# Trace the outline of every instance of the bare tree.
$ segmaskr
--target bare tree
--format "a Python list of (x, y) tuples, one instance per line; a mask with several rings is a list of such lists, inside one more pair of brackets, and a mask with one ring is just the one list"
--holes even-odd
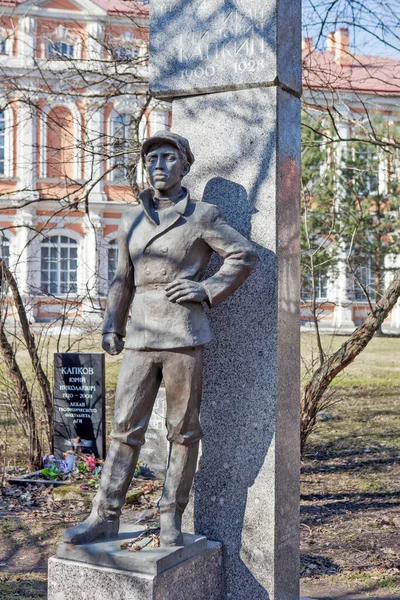
[[(380, 333), (385, 319), (396, 304), (399, 297), (398, 232), (400, 226), (398, 201), (400, 136), (398, 126), (400, 114), (400, 22), (397, 4), (375, 0), (360, 3), (349, 0), (315, 3), (310, 0), (305, 5), (304, 75), (305, 91), (303, 101), (303, 153), (302, 236), (303, 303), (309, 313), (317, 343), (317, 353), (308, 364), (301, 404), (301, 442), (303, 450), (316, 422), (317, 413), (335, 401), (329, 385), (354, 359), (365, 348), (376, 332)], [(331, 344), (321, 337), (321, 323), (328, 310), (346, 310), (357, 297), (365, 300), (366, 319), (335, 352), (330, 349)], [(343, 299), (339, 307), (334, 291), (341, 288)], [(397, 58), (398, 62), (385, 57), (380, 54)], [(376, 56), (371, 58), (371, 48), (375, 49)]]
[[(1, 312), (0, 339), (3, 364), (18, 393), (10, 396), (10, 403), (17, 414), (21, 432), (28, 442), (30, 467), (38, 466), (43, 453), (51, 450), (53, 439), (53, 406), (51, 389), (52, 351), (69, 351), (94, 345), (99, 328), (109, 276), (104, 258), (106, 247), (101, 228), (101, 211), (97, 205), (111, 199), (109, 210), (115, 210), (116, 201), (120, 210), (137, 200), (145, 182), (140, 160), (140, 141), (146, 134), (149, 119), (154, 111), (166, 111), (150, 97), (147, 80), (148, 48), (148, 6), (127, 0), (123, 10), (89, 23), (77, 19), (50, 25), (35, 7), (25, 8), (19, 5), (4, 5), (0, 10), (0, 134), (5, 133), (10, 141), (8, 153), (15, 156), (0, 157), (0, 174), (5, 176), (0, 182), (0, 216), (17, 212), (15, 217), (5, 217), (1, 227), (0, 254), (3, 288), (0, 304)], [(78, 260), (76, 249), (70, 243), (59, 249), (53, 241), (84, 227), (86, 249), (80, 253), (79, 268), (87, 273), (79, 284), (67, 272), (67, 281), (56, 286), (51, 281), (53, 266), (68, 257), (69, 265)], [(35, 316), (36, 306), (44, 300), (57, 308), (57, 314), (51, 314), (41, 323)], [(43, 247), (47, 253), (47, 273), (39, 263)], [(17, 241), (10, 253), (9, 232), (13, 232)]]

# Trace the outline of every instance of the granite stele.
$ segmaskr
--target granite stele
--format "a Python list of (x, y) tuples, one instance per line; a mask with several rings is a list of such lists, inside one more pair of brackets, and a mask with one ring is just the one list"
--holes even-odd
[(226, 596), (230, 600), (298, 600), (299, 596), (299, 337), (300, 115), (301, 74), (301, 0), (152, 0), (150, 40), (150, 87), (155, 98), (172, 100), (172, 130), (189, 138), (197, 162), (185, 181), (194, 196), (217, 206), (229, 223), (256, 246), (261, 261), (238, 292), (209, 313), (215, 338), (206, 349), (201, 419), (204, 435), (198, 469), (194, 480), (193, 497), (184, 516), (184, 529), (223, 543)]

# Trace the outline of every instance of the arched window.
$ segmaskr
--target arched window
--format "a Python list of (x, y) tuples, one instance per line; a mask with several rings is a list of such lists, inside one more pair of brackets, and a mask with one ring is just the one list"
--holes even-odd
[(108, 244), (107, 254), (108, 268), (108, 285), (110, 285), (115, 275), (117, 266), (118, 256), (118, 249), (117, 240), (113, 238)]
[(110, 178), (114, 181), (120, 181), (126, 179), (126, 166), (128, 162), (128, 150), (129, 140), (132, 136), (131, 132), (133, 116), (129, 114), (115, 114), (111, 121), (111, 142), (110, 146), (111, 164), (115, 168), (111, 171)]
[(74, 178), (75, 147), (74, 130), (74, 122), (72, 112), (66, 107), (62, 106), (58, 106), (51, 109), (47, 116), (46, 144), (47, 166), (47, 177), (52, 178)]
[(77, 269), (78, 247), (77, 241), (70, 237), (57, 235), (49, 238), (42, 242), (41, 247), (41, 290), (45, 293), (57, 295), (77, 292)]
[(0, 175), (4, 175), (5, 173), (5, 144), (6, 140), (5, 139), (6, 129), (5, 114), (4, 112), (0, 112)]

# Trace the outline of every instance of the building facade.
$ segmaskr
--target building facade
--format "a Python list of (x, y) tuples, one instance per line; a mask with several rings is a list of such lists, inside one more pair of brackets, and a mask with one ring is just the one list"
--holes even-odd
[[(332, 188), (334, 196), (332, 202), (340, 221), (348, 207), (343, 205), (347, 194), (346, 186), (353, 186), (352, 177), (340, 172), (351, 158), (353, 142), (361, 133), (373, 143), (373, 123), (379, 123), (379, 127), (389, 130), (398, 129), (400, 121), (400, 89), (397, 82), (400, 72), (400, 61), (383, 57), (358, 55), (352, 51), (348, 29), (339, 29), (328, 35), (323, 50), (315, 49), (311, 38), (303, 38), (303, 105), (307, 116), (324, 119), (327, 128), (326, 143), (328, 159), (337, 166), (336, 181)], [(306, 331), (315, 329), (315, 316), (321, 331), (347, 334), (364, 322), (373, 304), (378, 300), (379, 295), (376, 291), (377, 272), (374, 255), (364, 256), (359, 260), (356, 276), (349, 265), (350, 248), (348, 243), (336, 248), (335, 267), (315, 276), (313, 293), (309, 281), (302, 281), (302, 303), (301, 310), (302, 328)], [(357, 161), (352, 162), (353, 172), (357, 170), (357, 187), (363, 187), (364, 200), (371, 201), (371, 231), (363, 231), (364, 236), (373, 235), (374, 220), (372, 215), (374, 200), (379, 197), (387, 211), (396, 204), (399, 190), (389, 188), (394, 186), (393, 176), (399, 181), (399, 158), (395, 146), (399, 142), (396, 138), (393, 151), (387, 152), (372, 143), (364, 146), (358, 142)], [(389, 285), (395, 270), (400, 267), (398, 250), (394, 243), (392, 253), (390, 247), (390, 233), (383, 239), (385, 256), (381, 260), (382, 291)], [(382, 329), (386, 333), (400, 333), (400, 301), (387, 317)], [(397, 238), (400, 221), (397, 213), (393, 220), (397, 225), (392, 239)], [(386, 141), (389, 148), (393, 140), (376, 137), (381, 141)], [(357, 265), (357, 258), (353, 249), (353, 262)], [(329, 255), (329, 236), (327, 236), (327, 251)], [(390, 192), (394, 198), (392, 202), (389, 198)]]
[[(129, 204), (137, 202), (138, 193), (147, 184), (138, 153), (139, 142), (156, 131), (170, 126), (170, 106), (150, 99), (147, 78), (148, 52), (148, 4), (135, 0), (52, 0), (35, 3), (8, 0), (0, 5), (0, 255), (13, 272), (33, 322), (100, 322), (109, 285), (115, 270), (118, 252), (116, 238), (120, 216)], [(331, 147), (337, 156), (344, 152), (355, 122), (368, 119), (370, 112), (378, 112), (387, 120), (397, 120), (400, 106), (400, 91), (395, 82), (400, 70), (400, 62), (385, 58), (358, 56), (351, 53), (348, 30), (341, 29), (329, 35), (322, 51), (314, 49), (312, 39), (303, 39), (304, 103), (307, 111), (319, 114), (335, 114), (338, 139)], [(348, 272), (345, 247), (332, 273), (320, 277), (317, 283), (313, 310), (306, 283), (302, 286), (302, 325), (312, 330), (316, 311), (321, 330), (348, 333), (364, 320), (370, 308), (368, 302)], [(386, 320), (384, 331), (400, 333), (400, 302)], [(381, 191), (387, 184), (383, 165), (371, 178)], [(359, 273), (367, 288), (373, 279), (372, 268), (367, 263)], [(385, 257), (392, 269), (399, 266), (397, 255)]]
[[(145, 185), (143, 170), (138, 159), (138, 142), (156, 130), (169, 127), (169, 106), (156, 103), (149, 98), (147, 82), (148, 8), (146, 3), (123, 0), (51, 0), (45, 3), (7, 2), (0, 5), (0, 198), (1, 256), (14, 273), (33, 320), (82, 319), (100, 319), (109, 283), (115, 269), (117, 257), (116, 235), (121, 214), (129, 204), (137, 202), (138, 191)], [(133, 173), (128, 174), (132, 164), (136, 166)]]

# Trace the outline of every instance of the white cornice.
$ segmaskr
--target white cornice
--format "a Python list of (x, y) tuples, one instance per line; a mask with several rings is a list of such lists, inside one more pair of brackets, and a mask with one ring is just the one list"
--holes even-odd
[[(12, 8), (2, 7), (2, 15), (16, 16), (20, 18), (29, 17), (47, 19), (54, 19), (63, 21), (80, 22), (94, 22), (98, 21), (111, 23), (114, 21), (120, 25), (134, 28), (135, 27), (147, 28), (149, 24), (149, 18), (139, 15), (119, 14), (109, 13), (94, 3), (89, 0), (79, 0), (86, 6), (81, 9), (74, 12), (68, 10), (52, 8), (48, 8), (29, 2), (24, 3)], [(74, 4), (78, 5), (78, 1), (74, 0)]]
[[(28, 0), (21, 4), (14, 10), (14, 14), (18, 14), (21, 10), (24, 14), (30, 13), (29, 14), (44, 12), (48, 12), (53, 14), (58, 13), (67, 14), (71, 15), (71, 11), (65, 9), (47, 8), (43, 5), (48, 4), (49, 0), (40, 0), (38, 3), (37, 0)], [(107, 11), (98, 6), (98, 5), (90, 0), (68, 0), (78, 8), (77, 14), (84, 13), (90, 14), (93, 16), (103, 16), (107, 15)]]

